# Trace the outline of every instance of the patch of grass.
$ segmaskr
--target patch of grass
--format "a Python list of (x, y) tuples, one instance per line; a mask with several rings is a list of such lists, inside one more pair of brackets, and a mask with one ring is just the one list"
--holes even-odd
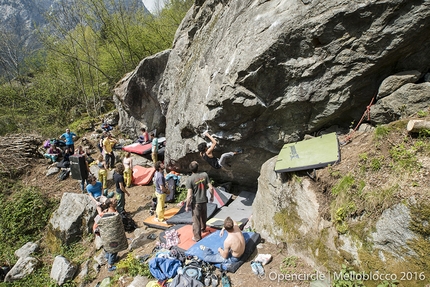
[(296, 266), (297, 268), (297, 263), (298, 257), (294, 256), (288, 256), (290, 257), (285, 257), (280, 265), (280, 272), (284, 274), (288, 274), (296, 272), (295, 271)]
[(337, 195), (350, 189), (352, 185), (353, 185), (355, 181), (353, 176), (350, 174), (348, 174), (340, 179), (337, 184), (333, 187), (331, 191), (332, 195)]
[(362, 163), (366, 163), (368, 161), (369, 157), (367, 153), (363, 153), (359, 154), (359, 161)]
[(13, 252), (29, 241), (36, 241), (42, 237), (43, 231), (48, 222), (49, 218), (57, 203), (51, 199), (44, 196), (38, 189), (29, 187), (24, 187), (18, 184), (11, 187), (17, 192), (13, 192), (11, 196), (6, 196), (7, 192), (1, 191), (0, 196), (0, 250), (1, 258), (10, 265), (17, 260)]
[(379, 171), (382, 167), (384, 163), (385, 158), (383, 157), (385, 156), (379, 156), (381, 157), (372, 158), (370, 165), (371, 170), (374, 171)]
[(387, 188), (378, 188), (367, 191), (363, 196), (362, 206), (369, 214), (369, 216), (373, 214), (378, 214), (382, 211), (392, 206), (395, 202), (394, 195), (401, 190), (398, 184), (393, 185)]
[(420, 118), (427, 117), (428, 115), (428, 111), (421, 110), (417, 112), (417, 116)]
[[(27, 276), (22, 279), (6, 283), (4, 282), (0, 282), (0, 287), (34, 287), (39, 286), (54, 287), (58, 287), (55, 281), (49, 277), (51, 267), (45, 266), (41, 266), (43, 267), (37, 269), (33, 272)], [(72, 282), (67, 282), (60, 286), (65, 287), (75, 287), (78, 285)]]
[(74, 264), (79, 265), (86, 261), (88, 258), (84, 256), (84, 255), (87, 250), (87, 246), (81, 242), (77, 242), (67, 245), (62, 245), (60, 249), (59, 255), (63, 256), (68, 259), (68, 260)]
[(117, 272), (121, 274), (127, 274), (130, 276), (134, 277), (138, 275), (145, 276), (150, 279), (154, 278), (153, 277), (149, 270), (149, 265), (146, 263), (142, 263), (136, 258), (134, 253), (132, 252), (131, 252), (127, 254), (127, 257), (116, 264), (117, 268)]
[(398, 145), (391, 148), (389, 152), (392, 159), (393, 160), (392, 167), (396, 169), (410, 172), (418, 170), (421, 168), (421, 164), (418, 161), (416, 154), (417, 150), (414, 146), (410, 147), (405, 143), (402, 143)]
[(380, 125), (382, 126), (377, 126), (374, 131), (375, 138), (378, 140), (385, 138), (389, 134), (391, 130), (390, 127), (389, 127), (385, 125)]

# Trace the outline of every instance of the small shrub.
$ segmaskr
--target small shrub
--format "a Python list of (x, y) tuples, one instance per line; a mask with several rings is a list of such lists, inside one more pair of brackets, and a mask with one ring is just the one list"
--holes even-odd
[(428, 116), (428, 112), (426, 111), (421, 110), (417, 112), (417, 116), (420, 118)]
[(175, 198), (175, 202), (178, 203), (186, 200), (187, 196), (187, 189), (184, 187), (180, 187), (179, 185), (176, 189), (176, 192), (177, 196)]
[(42, 231), (46, 225), (53, 210), (55, 203), (51, 199), (47, 198), (36, 189), (34, 188), (23, 187), (19, 185), (15, 185), (12, 189), (20, 191), (15, 192), (8, 198), (4, 193), (0, 193), (0, 245), (2, 258), (8, 258), (10, 262), (16, 260), (13, 252), (24, 244), (29, 241), (34, 241), (38, 239), (42, 236)]
[(350, 287), (348, 286), (355, 287), (364, 287), (363, 281), (355, 279), (356, 272), (350, 267), (345, 266), (347, 265), (342, 264), (342, 268), (340, 273), (336, 275), (332, 283), (332, 287)]
[(374, 171), (378, 171), (382, 168), (383, 164), (384, 158), (382, 155), (381, 157), (375, 158), (372, 159), (370, 165), (371, 170)]

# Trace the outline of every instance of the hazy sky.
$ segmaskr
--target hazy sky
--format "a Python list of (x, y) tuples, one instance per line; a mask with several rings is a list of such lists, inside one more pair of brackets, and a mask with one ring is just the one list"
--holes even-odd
[(147, 9), (152, 13), (157, 12), (162, 9), (162, 8), (164, 5), (164, 0), (142, 0), (142, 1)]

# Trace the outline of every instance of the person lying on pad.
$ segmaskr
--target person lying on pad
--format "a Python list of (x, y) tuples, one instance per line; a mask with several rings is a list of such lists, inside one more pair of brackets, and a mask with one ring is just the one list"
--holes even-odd
[(204, 252), (204, 256), (203, 260), (210, 263), (216, 263), (229, 264), (234, 263), (239, 261), (245, 250), (245, 240), (241, 230), (237, 224), (228, 216), (224, 221), (224, 226), (220, 233), (220, 237), (222, 237), (224, 233), (224, 230), (226, 230), (228, 234), (224, 242), (224, 249), (220, 247), (218, 249), (218, 253), (214, 253), (211, 249), (203, 245), (200, 245), (200, 249)]

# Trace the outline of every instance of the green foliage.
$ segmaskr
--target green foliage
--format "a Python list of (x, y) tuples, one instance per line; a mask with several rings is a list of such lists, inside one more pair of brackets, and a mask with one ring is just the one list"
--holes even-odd
[(368, 161), (369, 157), (367, 153), (361, 153), (363, 154), (359, 154), (359, 158), (360, 162), (366, 163)]
[(338, 278), (334, 278), (334, 279), (331, 286), (334, 287), (363, 287), (365, 286), (363, 282), (363, 281), (354, 279), (356, 274), (357, 274), (352, 267), (347, 267), (346, 265), (342, 264), (342, 268), (340, 273), (339, 274)]
[(429, 116), (428, 115), (428, 111), (425, 111), (421, 110), (417, 112), (417, 116), (420, 118)]
[(179, 185), (176, 189), (177, 196), (175, 198), (175, 202), (178, 203), (186, 200), (187, 196), (187, 189), (185, 187), (181, 187)]
[(399, 283), (400, 282), (396, 280), (390, 281), (384, 280), (384, 281), (377, 285), (377, 287), (394, 287), (398, 285)]
[(34, 241), (41, 238), (43, 230), (47, 223), (56, 203), (41, 194), (37, 189), (33, 188), (24, 187), (17, 185), (13, 187), (15, 191), (10, 197), (6, 196), (4, 188), (0, 194), (0, 246), (2, 258), (6, 258), (9, 263), (14, 262), (16, 259), (13, 252), (24, 244), (29, 241)]
[(384, 157), (382, 156), (380, 157), (372, 158), (370, 165), (370, 167), (372, 170), (373, 171), (378, 171), (382, 168), (384, 161)]
[(398, 144), (400, 145), (395, 146), (390, 149), (390, 154), (393, 161), (393, 162), (392, 166), (395, 168), (409, 171), (410, 172), (421, 169), (421, 165), (418, 160), (416, 156), (417, 149), (414, 147), (409, 147), (404, 143)]
[[(11, 77), (0, 81), (0, 135), (17, 132), (37, 132), (43, 134), (49, 134), (83, 117), (94, 117), (113, 109), (112, 89), (123, 76), (134, 69), (142, 59), (167, 49), (171, 48), (176, 30), (194, 1), (190, 0), (172, 0), (165, 2), (165, 7), (155, 15), (151, 15), (136, 7), (130, 5), (131, 1), (119, 0), (77, 0), (61, 10), (63, 15), (47, 15), (51, 29), (48, 31), (38, 30), (43, 47), (36, 52), (19, 53), (26, 56), (22, 63), (26, 65), (18, 71), (10, 71)], [(0, 47), (13, 47), (18, 51), (20, 46), (15, 44), (12, 34), (0, 38)]]
[(116, 264), (117, 268), (117, 272), (121, 273), (125, 273), (133, 277), (138, 275), (145, 276), (151, 279), (153, 277), (149, 270), (149, 267), (147, 263), (141, 263), (135, 256), (133, 252), (127, 253), (127, 257)]
[(423, 129), (419, 131), (419, 137), (429, 137), (430, 135), (430, 130), (426, 129)]
[(337, 209), (335, 215), (335, 222), (336, 228), (340, 234), (345, 234), (348, 230), (348, 225), (347, 220), (352, 212), (355, 211), (356, 207), (354, 203), (355, 202), (348, 202), (342, 206)]
[(288, 256), (290, 257), (285, 257), (280, 265), (280, 272), (284, 274), (294, 273), (297, 266), (297, 263), (298, 257), (294, 256)]
[(348, 174), (340, 179), (336, 185), (332, 188), (331, 192), (333, 195), (337, 195), (350, 189), (350, 188), (355, 182), (354, 177), (350, 174)]
[[(37, 287), (41, 286), (52, 287), (57, 287), (56, 282), (49, 277), (51, 267), (45, 266), (41, 266), (43, 267), (37, 269), (29, 275), (20, 280), (10, 282), (6, 283), (2, 282), (0, 283), (0, 287)], [(78, 285), (72, 282), (67, 282), (62, 285), (62, 287), (75, 287)]]
[(70, 261), (77, 265), (79, 265), (88, 259), (85, 255), (85, 253), (87, 250), (87, 246), (86, 246), (81, 242), (78, 242), (67, 245), (62, 245), (59, 254), (55, 255), (60, 255), (65, 257), (66, 258)]
[(379, 140), (384, 138), (385, 137), (390, 133), (391, 129), (387, 126), (383, 125), (385, 126), (378, 126), (376, 127), (374, 132), (375, 136), (375, 138)]

